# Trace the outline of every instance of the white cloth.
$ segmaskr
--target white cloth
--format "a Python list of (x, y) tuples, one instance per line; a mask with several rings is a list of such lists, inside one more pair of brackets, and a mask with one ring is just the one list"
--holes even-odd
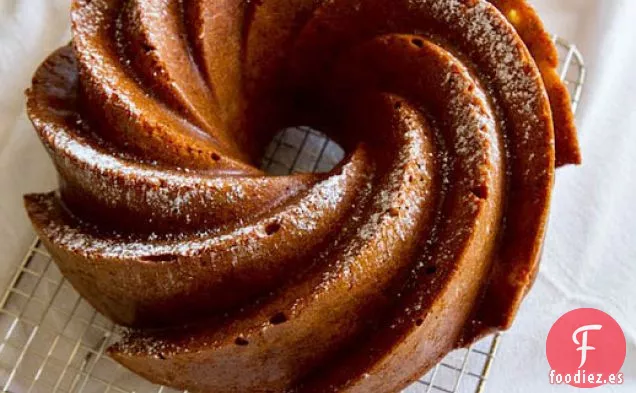
[[(549, 30), (577, 44), (586, 58), (589, 75), (578, 117), (584, 161), (583, 167), (570, 167), (560, 170), (557, 178), (551, 219), (541, 270), (533, 290), (527, 298), (511, 331), (505, 335), (487, 386), (489, 392), (536, 392), (573, 391), (577, 389), (548, 385), (549, 368), (545, 355), (545, 340), (552, 323), (565, 312), (580, 307), (600, 308), (616, 318), (627, 334), (628, 356), (623, 369), (627, 381), (622, 386), (598, 388), (598, 392), (636, 392), (636, 209), (634, 205), (636, 189), (636, 77), (632, 71), (636, 60), (636, 0), (535, 0)], [(25, 192), (46, 191), (55, 187), (55, 174), (24, 113), (24, 91), (36, 66), (48, 53), (68, 40), (68, 0), (0, 0), (0, 185), (0, 290), (5, 287), (9, 272), (28, 247), (33, 235), (22, 207), (22, 196)]]
[(24, 255), (34, 236), (29, 222), (22, 206), (22, 197), (23, 193), (52, 190), (56, 183), (56, 176), (44, 149), (39, 142), (25, 113), (25, 103), (24, 90), (30, 86), (30, 81), (36, 66), (53, 50), (69, 40), (69, 0), (0, 0), (0, 203), (0, 290), (4, 291), (10, 275), (15, 265)]

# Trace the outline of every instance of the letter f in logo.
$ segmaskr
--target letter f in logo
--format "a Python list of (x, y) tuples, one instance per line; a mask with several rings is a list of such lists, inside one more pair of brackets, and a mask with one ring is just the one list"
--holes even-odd
[[(597, 331), (602, 329), (602, 325), (587, 325), (579, 328), (575, 330), (572, 336), (572, 341), (577, 345), (581, 345), (577, 349), (577, 351), (581, 351), (581, 362), (578, 368), (581, 369), (586, 362), (587, 355), (587, 351), (597, 349), (594, 347), (587, 345), (588, 341), (588, 331), (593, 330), (597, 330)], [(577, 337), (579, 333), (582, 333), (582, 339), (580, 343)]]

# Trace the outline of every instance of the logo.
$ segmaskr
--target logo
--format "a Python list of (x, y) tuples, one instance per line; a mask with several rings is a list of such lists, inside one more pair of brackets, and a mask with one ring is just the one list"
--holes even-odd
[(587, 359), (587, 350), (595, 350), (596, 348), (587, 345), (588, 341), (588, 330), (601, 330), (603, 325), (586, 325), (588, 326), (583, 326), (577, 329), (574, 333), (572, 337), (573, 342), (578, 345), (581, 344), (577, 338), (578, 333), (582, 333), (583, 338), (581, 346), (577, 348), (577, 351), (581, 351), (581, 363), (578, 368), (582, 368), (585, 364)]
[(626, 342), (624, 334), (618, 323), (609, 315), (599, 310), (590, 308), (583, 308), (568, 312), (556, 321), (549, 332), (546, 344), (546, 355), (551, 368), (549, 379), (551, 384), (566, 384), (581, 388), (591, 388), (609, 384), (623, 384), (623, 374), (619, 372), (626, 358)]

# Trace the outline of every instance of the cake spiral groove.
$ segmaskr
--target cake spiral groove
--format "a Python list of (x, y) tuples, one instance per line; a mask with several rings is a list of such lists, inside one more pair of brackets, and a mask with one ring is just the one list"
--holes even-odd
[[(72, 43), (54, 52), (37, 71), (27, 95), (28, 113), (59, 174), (60, 191), (25, 196), (25, 204), (36, 231), (71, 285), (100, 312), (133, 331), (109, 351), (118, 362), (152, 381), (193, 392), (393, 392), (405, 387), (452, 349), (509, 326), (537, 271), (556, 166), (581, 162), (567, 91), (556, 73), (557, 53), (534, 10), (523, 0), (74, 0), (72, 7)], [(329, 173), (268, 176), (255, 165), (275, 131), (292, 125), (307, 125), (324, 131), (343, 146), (348, 156)]]

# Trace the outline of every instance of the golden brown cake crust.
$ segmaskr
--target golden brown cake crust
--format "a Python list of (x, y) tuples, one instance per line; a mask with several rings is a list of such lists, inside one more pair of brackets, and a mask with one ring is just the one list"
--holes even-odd
[[(28, 94), (28, 113), (60, 176), (60, 192), (25, 196), (26, 209), (39, 235), (67, 279), (96, 309), (118, 323), (136, 328), (108, 352), (118, 362), (154, 382), (194, 392), (395, 392), (409, 384), (455, 347), (467, 345), (482, 335), (509, 327), (538, 267), (556, 166), (581, 162), (567, 91), (556, 74), (557, 53), (537, 14), (524, 0), (190, 0), (74, 0), (72, 8), (73, 42), (52, 54), (37, 71)], [(275, 131), (289, 125), (307, 125), (324, 131), (348, 151), (344, 160), (329, 173), (270, 177), (254, 166)]]

